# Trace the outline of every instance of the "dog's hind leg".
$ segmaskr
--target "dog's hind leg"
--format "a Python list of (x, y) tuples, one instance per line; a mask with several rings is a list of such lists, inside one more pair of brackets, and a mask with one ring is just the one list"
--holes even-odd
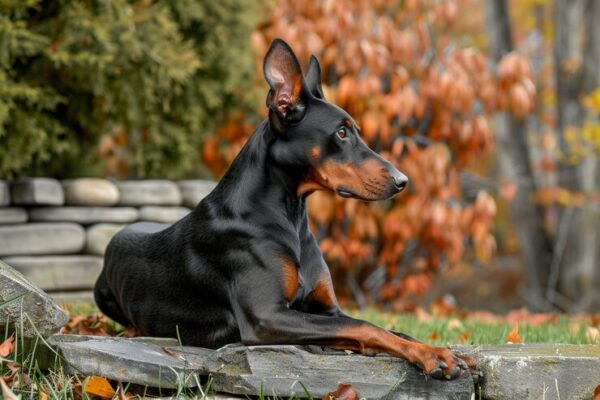
[(94, 287), (94, 295), (95, 301), (100, 310), (109, 317), (120, 324), (126, 327), (131, 324), (123, 313), (114, 295), (109, 287), (105, 277), (104, 271), (102, 271)]

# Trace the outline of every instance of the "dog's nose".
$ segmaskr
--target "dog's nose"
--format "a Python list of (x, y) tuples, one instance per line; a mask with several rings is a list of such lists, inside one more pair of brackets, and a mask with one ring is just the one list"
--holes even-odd
[(406, 187), (408, 183), (408, 179), (405, 175), (398, 171), (396, 171), (392, 173), (392, 178), (394, 182), (396, 189), (400, 192)]

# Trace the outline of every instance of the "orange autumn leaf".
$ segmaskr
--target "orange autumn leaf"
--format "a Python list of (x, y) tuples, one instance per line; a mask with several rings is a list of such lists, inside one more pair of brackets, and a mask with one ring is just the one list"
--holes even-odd
[(469, 332), (462, 332), (457, 339), (457, 342), (461, 344), (469, 343), (471, 336)]
[(84, 387), (84, 391), (89, 395), (101, 397), (103, 399), (111, 399), (115, 396), (115, 391), (110, 384), (107, 379), (99, 376), (91, 376), (88, 380)]
[(518, 324), (515, 324), (514, 328), (512, 330), (507, 336), (506, 338), (507, 342), (512, 343), (522, 343), (522, 339), (519, 335), (519, 328)]
[(340, 383), (338, 387), (335, 391), (329, 393), (323, 396), (322, 400), (338, 399), (339, 400), (358, 400), (359, 398), (355, 390), (352, 385), (348, 384)]
[(428, 335), (428, 338), (431, 340), (439, 340), (441, 337), (439, 333), (440, 332), (435, 331)]
[(0, 357), (7, 357), (14, 349), (14, 334), (13, 334), (3, 342), (0, 345)]
[(464, 326), (461, 321), (457, 318), (453, 318), (448, 321), (447, 326), (446, 326), (448, 330), (457, 330), (461, 331), (464, 330)]
[(593, 344), (597, 344), (600, 343), (600, 332), (598, 328), (590, 326), (586, 326), (586, 337), (589, 342)]
[(594, 391), (592, 400), (600, 400), (600, 385), (597, 385)]

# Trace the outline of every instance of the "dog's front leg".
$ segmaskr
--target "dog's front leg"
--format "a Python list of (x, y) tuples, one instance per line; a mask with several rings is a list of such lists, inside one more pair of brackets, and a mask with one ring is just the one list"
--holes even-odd
[(384, 353), (403, 358), (421, 367), (427, 375), (439, 379), (453, 379), (461, 375), (461, 370), (467, 368), (466, 364), (449, 350), (411, 341), (397, 336), (386, 330), (375, 326), (367, 322), (344, 316), (330, 316), (306, 313), (288, 308), (283, 297), (279, 298), (276, 291), (266, 289), (265, 285), (258, 287), (249, 280), (245, 280), (238, 285), (236, 317), (242, 341), (245, 345), (296, 344), (317, 345), (346, 350), (350, 350), (369, 355)]

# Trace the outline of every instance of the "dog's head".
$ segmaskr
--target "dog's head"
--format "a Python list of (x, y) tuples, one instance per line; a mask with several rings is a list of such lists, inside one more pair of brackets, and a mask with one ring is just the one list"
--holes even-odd
[(263, 68), (265, 77), (270, 87), (267, 99), (269, 110), (269, 125), (277, 138), (271, 147), (271, 156), (282, 167), (302, 172), (297, 193), (302, 196), (317, 190), (328, 190), (333, 191), (344, 197), (351, 197), (367, 200), (380, 200), (388, 198), (403, 190), (408, 182), (407, 177), (367, 146), (360, 136), (360, 129), (348, 113), (335, 105), (326, 101), (321, 86), (321, 73), (319, 63), (315, 57), (311, 57), (307, 76), (303, 75), (299, 62), (289, 45), (282, 40), (276, 38), (271, 45), (265, 57)]

